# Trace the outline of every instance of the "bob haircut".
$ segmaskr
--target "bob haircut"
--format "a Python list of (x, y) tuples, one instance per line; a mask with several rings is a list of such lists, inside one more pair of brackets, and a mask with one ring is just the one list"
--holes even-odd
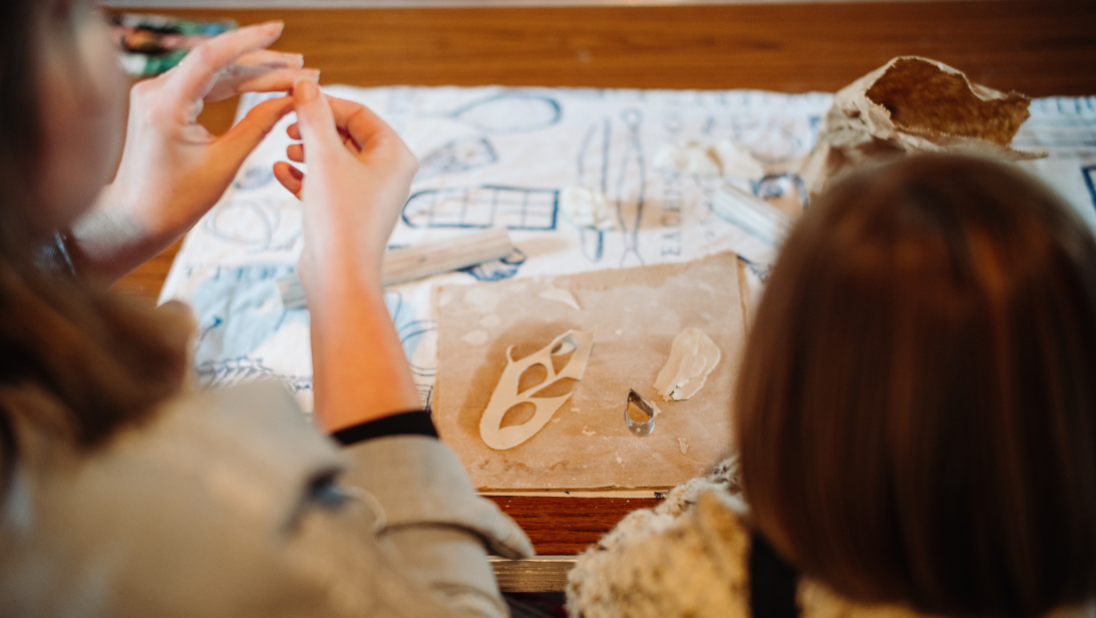
[(759, 531), (804, 572), (849, 597), (865, 602), (903, 602), (925, 612), (954, 615), (1034, 617), (1062, 604), (1083, 602), (1096, 592), (1096, 243), (1080, 218), (1051, 191), (1014, 167), (969, 157), (922, 155), (852, 175), (837, 183), (807, 211), (786, 242), (757, 311), (736, 393), (736, 436), (740, 450), (743, 486)]

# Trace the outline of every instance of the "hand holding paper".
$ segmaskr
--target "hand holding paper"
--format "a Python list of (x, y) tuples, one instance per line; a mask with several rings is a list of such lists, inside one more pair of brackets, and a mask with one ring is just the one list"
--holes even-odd
[(140, 82), (131, 90), (129, 122), (121, 164), (115, 182), (104, 190), (96, 206), (73, 230), (86, 269), (112, 281), (163, 250), (190, 229), (222, 196), (245, 159), (281, 118), (293, 108), (291, 99), (284, 97), (261, 103), (225, 135), (215, 137), (196, 121), (206, 101), (220, 100), (241, 92), (285, 91), (300, 79), (318, 80), (318, 72), (302, 68), (303, 59), (298, 55), (265, 50), (281, 35), (282, 24), (277, 22), (245, 28), (217, 37), (194, 49), (180, 65), (156, 79)]
[(307, 149), (308, 177), (286, 162), (275, 165), (275, 175), (287, 189), (303, 198), (303, 246), (298, 271), (310, 306), (314, 378), (315, 410), (323, 426), (332, 431), (419, 406), (419, 395), (384, 300), (381, 284), (381, 265), (386, 244), (407, 197), (418, 161), (395, 132), (366, 106), (322, 95), (316, 85), (305, 80), (294, 88), (294, 102), (299, 122), (290, 129), (290, 135), (304, 140), (304, 148), (291, 148), (290, 158), (302, 162)]

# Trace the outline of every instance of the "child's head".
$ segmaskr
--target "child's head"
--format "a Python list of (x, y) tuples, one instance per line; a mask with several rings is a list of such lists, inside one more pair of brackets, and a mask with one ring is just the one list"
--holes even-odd
[(1096, 241), (1078, 217), (1052, 192), (1012, 166), (957, 156), (918, 156), (852, 176), (834, 186), (811, 207), (787, 240), (757, 312), (738, 385), (736, 426), (745, 490), (760, 530), (799, 567), (843, 593), (867, 601), (909, 601), (922, 610), (950, 614), (1034, 616), (1062, 603), (1081, 601), (1096, 592)]

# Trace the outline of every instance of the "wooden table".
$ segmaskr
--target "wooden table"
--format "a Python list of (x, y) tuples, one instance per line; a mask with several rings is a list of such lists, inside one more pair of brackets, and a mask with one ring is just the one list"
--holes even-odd
[[(1096, 94), (1096, 2), (993, 0), (989, 1), (646, 7), (469, 9), (253, 10), (185, 10), (173, 14), (198, 18), (231, 18), (243, 24), (282, 18), (287, 26), (276, 48), (304, 53), (307, 65), (321, 69), (323, 84), (380, 85), (483, 85), (717, 89), (750, 88), (785, 92), (834, 91), (898, 55), (921, 55), (947, 63), (966, 72), (974, 81), (1002, 90), (1017, 90), (1033, 96)], [(656, 503), (648, 499), (534, 498), (505, 497), (493, 499), (524, 527), (540, 554), (574, 555), (605, 533), (627, 512)], [(178, 244), (121, 281), (118, 285), (155, 299), (178, 248)], [(511, 590), (558, 587), (566, 562), (551, 560), (531, 568), (543, 576), (534, 583), (515, 580), (504, 564), (497, 565), (502, 585)], [(236, 100), (208, 106), (201, 120), (217, 133), (231, 126)]]

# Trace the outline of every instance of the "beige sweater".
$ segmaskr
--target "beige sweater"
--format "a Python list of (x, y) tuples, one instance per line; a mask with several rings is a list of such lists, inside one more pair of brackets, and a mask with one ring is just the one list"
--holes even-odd
[[(746, 509), (737, 480), (735, 462), (727, 459), (707, 477), (694, 479), (672, 490), (664, 502), (653, 509), (644, 509), (629, 514), (614, 530), (580, 556), (568, 577), (567, 606), (572, 618), (751, 618), (749, 603), (749, 569), (750, 534), (744, 519)], [(905, 605), (866, 605), (844, 598), (816, 581), (802, 577), (796, 594), (801, 618), (928, 618)], [(1096, 605), (1083, 608), (1063, 608), (1053, 613), (1053, 618), (1096, 618)]]
[(447, 616), (501, 618), (508, 614), (485, 556), (487, 551), (514, 558), (532, 553), (525, 534), (491, 502), (477, 496), (455, 453), (436, 439), (418, 436), (379, 437), (341, 450), (307, 424), (290, 394), (279, 386), (263, 384), (183, 395), (169, 401), (150, 423), (124, 431), (92, 454), (75, 451), (68, 440), (51, 432), (49, 418), (58, 418), (57, 401), (35, 388), (0, 386), (0, 404), (16, 415), (17, 466), (0, 511), (0, 616), (71, 617), (398, 617)]

